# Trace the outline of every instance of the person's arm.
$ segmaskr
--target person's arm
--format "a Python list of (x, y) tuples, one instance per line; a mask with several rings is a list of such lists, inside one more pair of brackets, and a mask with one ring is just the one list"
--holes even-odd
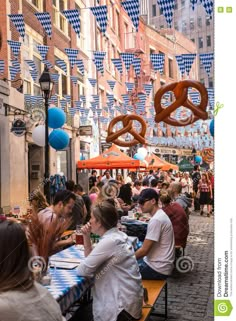
[(152, 240), (145, 239), (141, 248), (136, 251), (135, 254), (137, 260), (147, 255), (151, 249), (154, 243), (154, 241)]
[(91, 231), (91, 226), (89, 222), (87, 224), (82, 227), (83, 238), (84, 242), (84, 252), (86, 258), (91, 252), (92, 250), (92, 245), (90, 237)]

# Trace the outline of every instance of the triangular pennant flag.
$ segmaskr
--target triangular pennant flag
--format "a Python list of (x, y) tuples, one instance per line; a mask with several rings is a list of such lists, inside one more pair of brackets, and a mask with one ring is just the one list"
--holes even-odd
[(129, 71), (130, 67), (133, 62), (134, 56), (134, 54), (128, 53), (120, 53), (120, 55), (125, 65), (127, 71)]
[(198, 0), (190, 0), (190, 2), (192, 5), (192, 10), (196, 9), (195, 8), (195, 4), (197, 4)]
[(69, 103), (70, 105), (71, 101), (71, 95), (65, 95), (63, 96), (66, 100), (68, 104)]
[(15, 58), (17, 58), (20, 50), (21, 44), (21, 42), (9, 40), (7, 40), (8, 44), (9, 44)]
[(9, 66), (11, 80), (14, 80), (16, 76), (16, 75), (18, 72), (18, 71), (15, 67), (11, 66)]
[(104, 6), (90, 7), (90, 8), (92, 12), (96, 18), (97, 22), (99, 25), (101, 29), (101, 32), (105, 35), (107, 27), (107, 7), (106, 5), (102, 5)]
[(21, 72), (21, 68), (20, 64), (18, 60), (11, 60), (12, 64), (13, 67), (19, 72)]
[(51, 38), (52, 33), (51, 20), (50, 14), (48, 12), (44, 12), (42, 13), (36, 12), (35, 15), (43, 27), (49, 37)]
[(185, 67), (182, 55), (176, 55), (175, 57), (180, 71), (182, 76), (183, 76), (185, 71)]
[(78, 36), (80, 37), (80, 19), (79, 10), (77, 9), (73, 9), (71, 10), (63, 10), (62, 12), (68, 20), (69, 22), (72, 26)]
[(36, 82), (38, 75), (38, 74), (37, 70), (31, 69), (33, 70), (30, 69), (29, 71), (33, 80)]
[(56, 61), (55, 61), (58, 66), (67, 74), (67, 66), (65, 62), (63, 61), (65, 60), (60, 59), (56, 59)]
[[(92, 86), (95, 87), (95, 86), (97, 82), (97, 80), (92, 78), (88, 78), (89, 81)], [(81, 95), (81, 97), (82, 97), (82, 96)]]
[(129, 82), (125, 82), (125, 84), (129, 93), (130, 90), (131, 92), (134, 87), (134, 83)]
[(46, 65), (48, 68), (49, 69), (54, 68), (52, 64), (47, 60), (42, 60), (42, 63)]
[(136, 75), (139, 75), (141, 71), (141, 58), (136, 58), (136, 56), (133, 60), (133, 62), (132, 62)]
[(76, 109), (73, 107), (69, 107), (68, 110), (69, 108), (69, 112), (72, 117), (74, 117), (76, 113)]
[(24, 39), (25, 33), (25, 25), (24, 18), (22, 14), (10, 14), (8, 15), (11, 20), (15, 26), (17, 30), (20, 34), (23, 39)]
[(200, 95), (198, 91), (192, 91), (188, 92), (188, 93), (190, 97), (190, 100), (196, 105), (198, 105), (200, 102)]
[(200, 62), (204, 67), (209, 77), (210, 73), (210, 72), (212, 65), (214, 57), (214, 53), (207, 53), (205, 54), (199, 54)]
[(129, 16), (132, 21), (134, 26), (136, 29), (137, 32), (138, 30), (139, 23), (140, 7), (139, 0), (126, 0), (125, 2), (121, 2), (121, 4), (127, 12)]
[(165, 55), (163, 54), (151, 54), (150, 57), (150, 59), (152, 63), (153, 67), (155, 71), (159, 71), (162, 75), (163, 74), (164, 64), (165, 59)]
[(107, 82), (113, 92), (114, 86), (115, 88), (116, 81), (108, 80), (107, 81)]
[(48, 54), (49, 46), (39, 45), (38, 46), (37, 44), (37, 48), (43, 60), (47, 59), (46, 58), (47, 52)]
[(78, 77), (76, 76), (70, 76), (71, 80), (74, 85), (77, 85), (78, 79)]
[(191, 69), (193, 63), (196, 56), (196, 54), (182, 54), (182, 57), (185, 68), (185, 70), (187, 74), (188, 76)]
[(104, 68), (103, 61), (106, 54), (106, 52), (102, 52), (96, 51), (94, 53), (94, 57), (93, 62), (94, 62), (97, 69), (97, 71), (100, 71), (103, 75), (104, 71)]
[(5, 65), (4, 60), (0, 60), (0, 73), (4, 73)]
[(153, 87), (153, 85), (151, 84), (144, 84), (143, 87), (147, 95), (149, 96)]
[(173, 14), (174, 10), (175, 0), (157, 0), (158, 3), (161, 10), (162, 11), (165, 18), (170, 28), (172, 26), (172, 22)]
[(65, 112), (66, 110), (67, 104), (66, 100), (61, 99), (60, 101), (60, 105), (63, 111)]
[(92, 97), (94, 101), (94, 103), (95, 101), (98, 106), (99, 104), (99, 95), (92, 95)]
[(73, 107), (77, 110), (75, 111), (80, 111), (82, 102), (80, 101), (74, 101), (74, 103), (75, 107)]
[(25, 59), (24, 61), (34, 70), (37, 71), (37, 68), (35, 62), (33, 60), (29, 60)]
[(112, 94), (106, 94), (106, 96), (108, 100), (108, 101), (113, 103), (114, 101), (114, 95)]
[(68, 57), (71, 67), (72, 69), (77, 60), (77, 56), (79, 52), (79, 50), (77, 49), (66, 48), (64, 49)]
[(123, 69), (122, 62), (121, 58), (112, 58), (111, 60), (114, 65), (120, 73), (121, 74), (123, 73)]
[(125, 104), (129, 104), (129, 102), (130, 98), (128, 94), (123, 94), (121, 95), (123, 99)]
[(80, 71), (83, 76), (84, 74), (84, 64), (82, 59), (77, 59), (76, 62), (75, 62)]
[(213, 0), (200, 0), (203, 6), (204, 7), (207, 14), (208, 15), (211, 17), (212, 17), (212, 15), (214, 4)]
[(56, 73), (50, 73), (50, 75), (54, 83), (58, 84), (58, 80), (60, 76), (60, 74)]
[(57, 105), (58, 103), (58, 96), (56, 95), (52, 95), (49, 100), (49, 103), (52, 104)]
[(80, 95), (80, 97), (79, 97), (82, 101), (85, 106), (86, 103), (86, 99), (85, 95)]

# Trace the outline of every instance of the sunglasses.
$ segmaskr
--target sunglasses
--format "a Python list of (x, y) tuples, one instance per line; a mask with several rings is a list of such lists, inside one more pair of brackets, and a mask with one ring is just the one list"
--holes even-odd
[(143, 205), (148, 201), (152, 199), (143, 199), (145, 200), (140, 200), (138, 203), (141, 205)]

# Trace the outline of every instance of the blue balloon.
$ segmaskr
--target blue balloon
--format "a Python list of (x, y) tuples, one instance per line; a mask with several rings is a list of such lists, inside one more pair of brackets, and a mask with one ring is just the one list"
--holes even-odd
[(57, 150), (61, 150), (65, 148), (69, 145), (69, 140), (70, 140), (69, 136), (64, 130), (60, 129), (56, 129), (52, 131), (49, 136), (49, 142), (50, 146)]
[(133, 158), (137, 160), (140, 160), (142, 161), (146, 158), (144, 156), (137, 153), (135, 154), (134, 154)]
[(201, 163), (202, 161), (202, 157), (198, 155), (196, 155), (195, 158), (195, 162), (197, 163)]
[(51, 128), (55, 129), (59, 128), (63, 126), (66, 120), (66, 116), (65, 112), (62, 109), (55, 107), (51, 108), (49, 108), (48, 113), (48, 126)]
[(212, 122), (211, 120), (209, 128), (211, 136), (214, 137), (214, 119), (212, 119)]

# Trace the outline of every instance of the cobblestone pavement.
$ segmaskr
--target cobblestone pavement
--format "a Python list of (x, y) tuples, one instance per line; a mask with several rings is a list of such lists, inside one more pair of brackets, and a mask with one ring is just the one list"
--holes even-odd
[[(174, 270), (172, 277), (168, 278), (168, 320), (183, 321), (213, 321), (214, 277), (214, 216), (209, 218), (205, 216), (200, 216), (199, 212), (192, 212), (190, 216), (190, 231), (187, 244), (184, 255), (190, 257), (194, 265), (192, 271), (185, 273), (181, 273), (176, 270)], [(163, 296), (158, 299), (155, 307), (157, 311), (162, 313), (164, 311)], [(149, 320), (152, 321), (163, 320), (163, 318), (155, 316), (151, 316)]]

